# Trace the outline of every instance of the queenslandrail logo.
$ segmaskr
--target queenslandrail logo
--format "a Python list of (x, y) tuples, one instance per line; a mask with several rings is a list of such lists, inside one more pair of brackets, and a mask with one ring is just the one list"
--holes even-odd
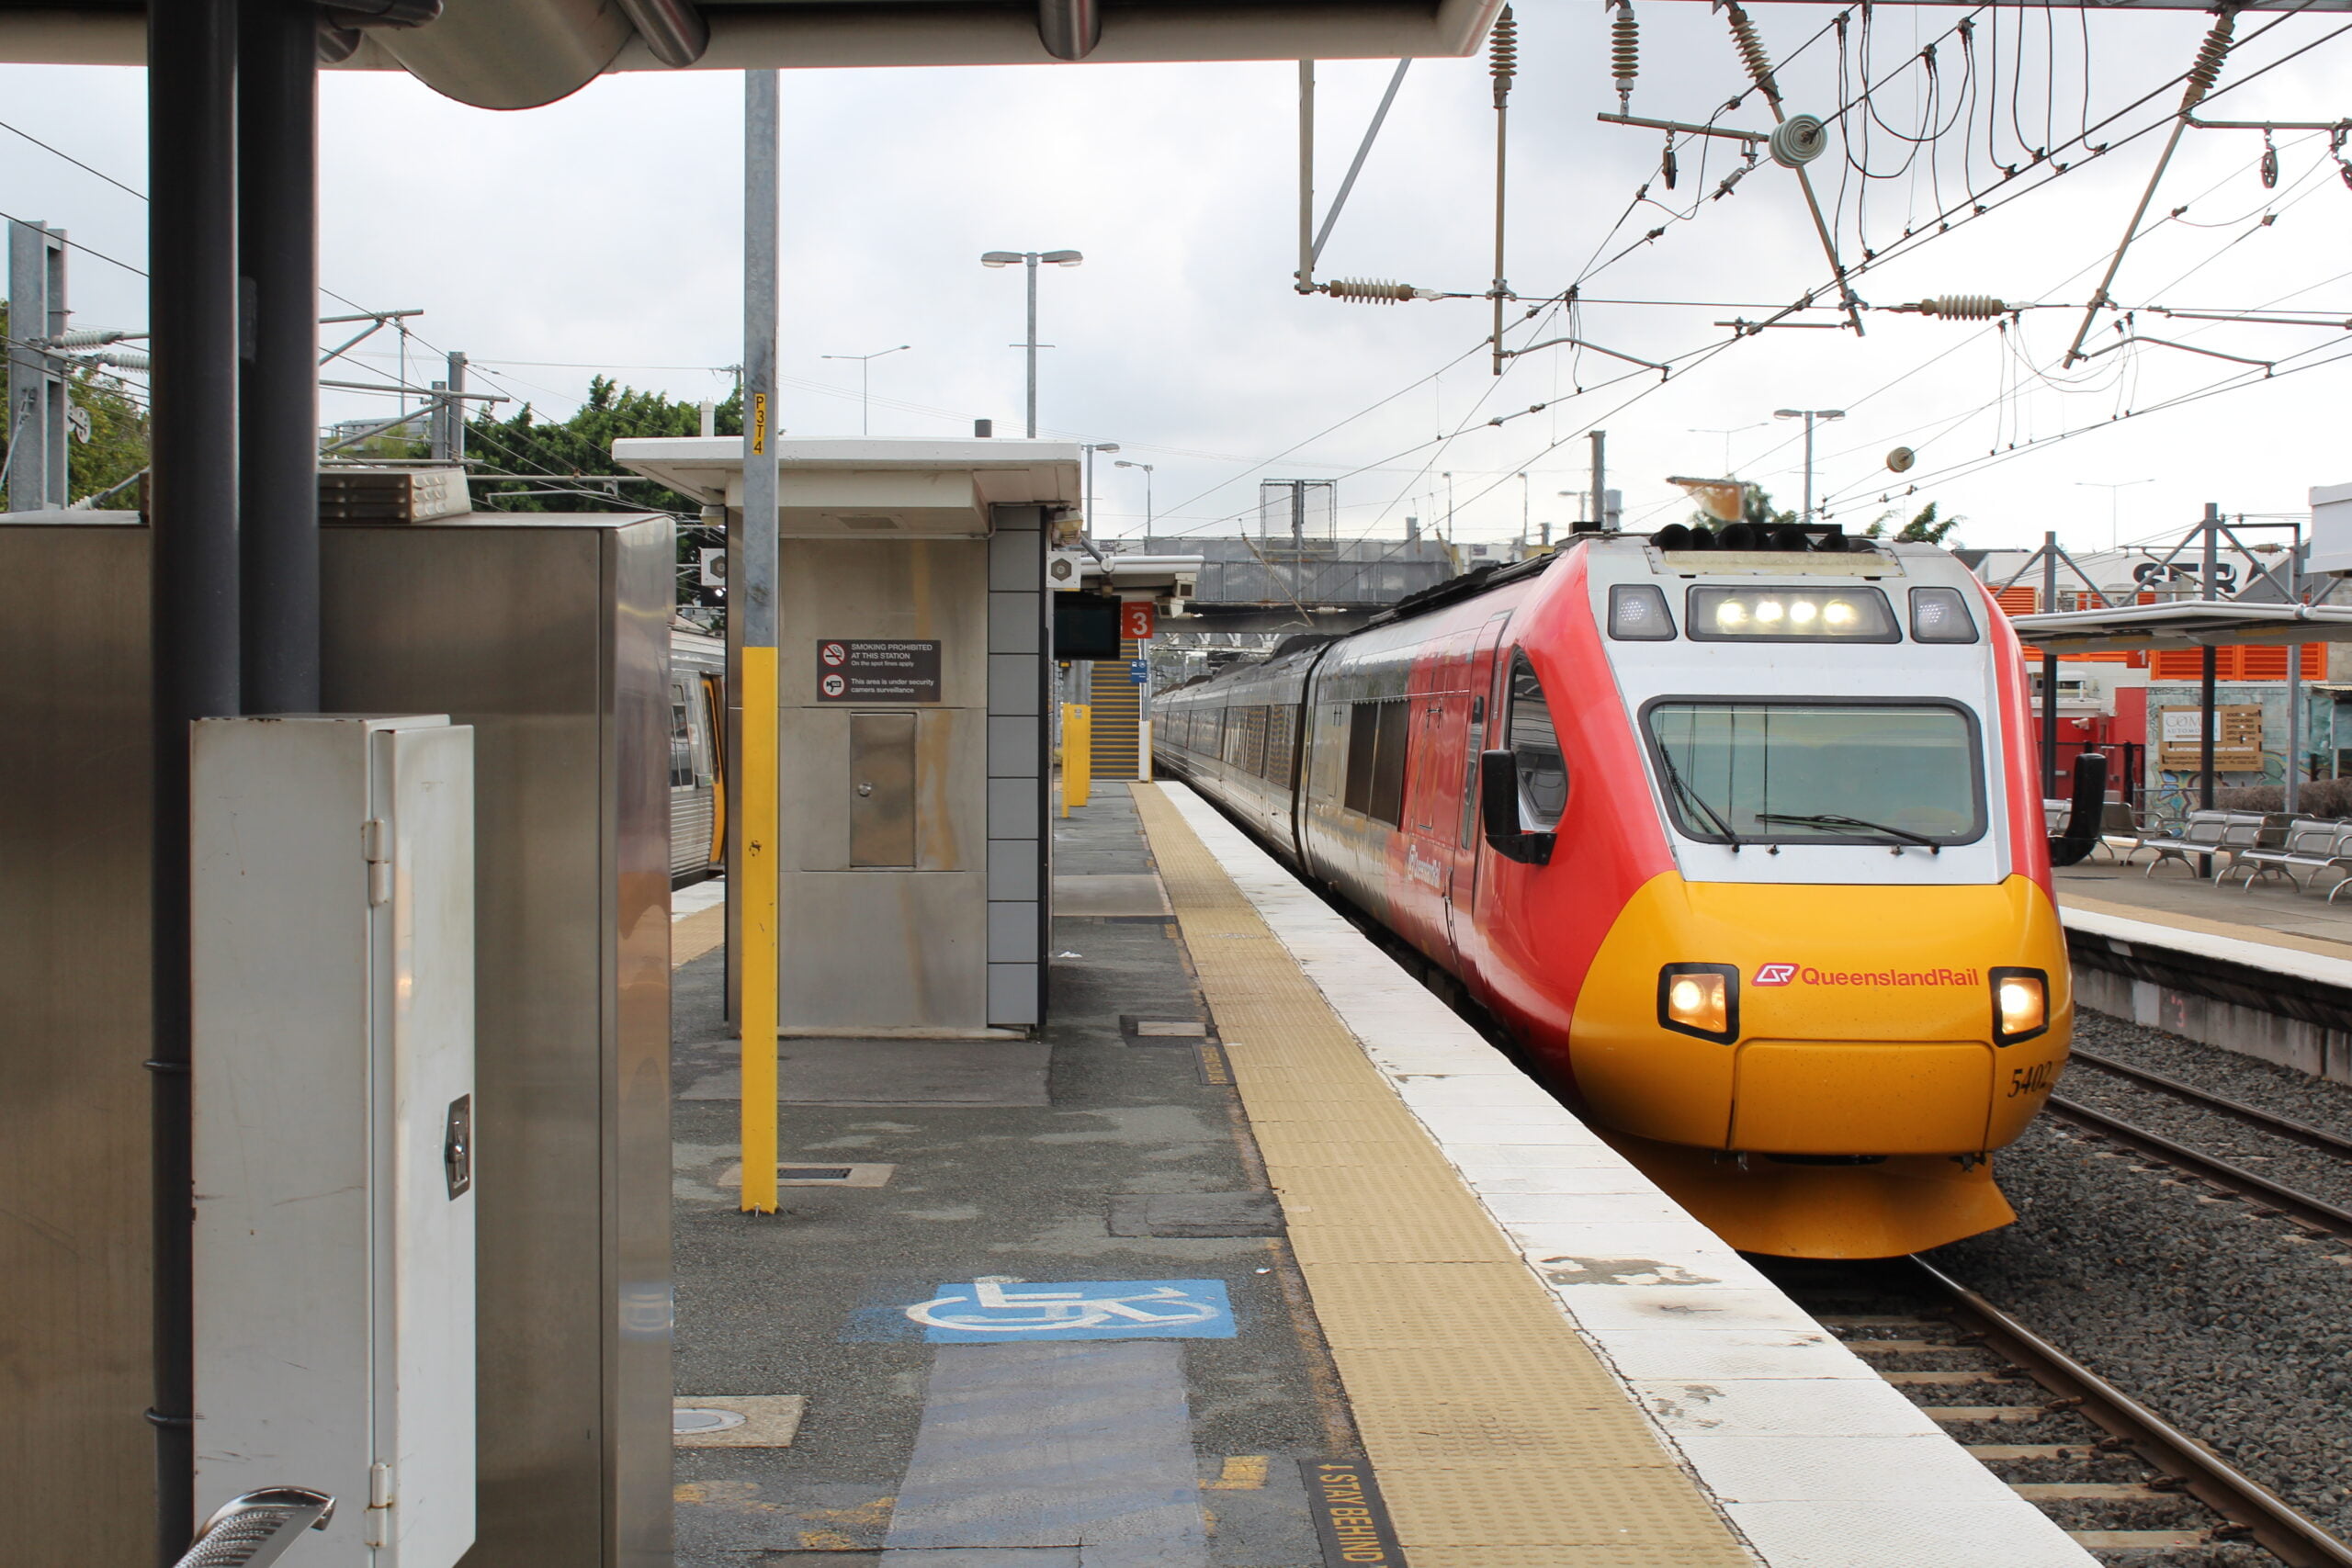
[(1978, 987), (1984, 983), (1981, 970), (1940, 967), (1924, 969), (1828, 970), (1786, 963), (1759, 964), (1752, 981), (1757, 987), (1782, 987), (1796, 983), (1811, 986), (1887, 987)]

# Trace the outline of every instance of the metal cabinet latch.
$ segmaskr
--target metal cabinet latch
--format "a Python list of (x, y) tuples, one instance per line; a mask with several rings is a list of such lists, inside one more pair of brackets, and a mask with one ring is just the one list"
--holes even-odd
[(451, 1101), (447, 1115), (443, 1154), (448, 1197), (453, 1201), (470, 1190), (472, 1176), (471, 1111), (469, 1093)]

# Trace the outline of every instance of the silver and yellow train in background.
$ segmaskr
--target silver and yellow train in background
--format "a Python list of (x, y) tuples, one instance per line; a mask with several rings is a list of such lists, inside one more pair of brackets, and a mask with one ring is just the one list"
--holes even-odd
[(671, 713), (671, 869), (673, 886), (683, 886), (719, 874), (724, 863), (726, 742), (726, 652), (724, 639), (682, 629), (673, 629), (669, 694)]

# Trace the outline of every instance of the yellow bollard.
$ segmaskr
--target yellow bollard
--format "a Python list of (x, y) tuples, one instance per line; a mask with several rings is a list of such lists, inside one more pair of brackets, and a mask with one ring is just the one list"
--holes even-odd
[(1064, 710), (1062, 774), (1063, 813), (1066, 817), (1070, 809), (1087, 806), (1091, 791), (1091, 742), (1090, 705), (1066, 705)]
[(743, 807), (742, 887), (730, 893), (743, 899), (740, 1129), (741, 1152), (741, 1210), (750, 1213), (775, 1213), (777, 1208), (778, 869), (777, 842), (779, 829), (777, 652), (774, 647), (746, 647), (742, 649), (744, 756), (741, 760)]

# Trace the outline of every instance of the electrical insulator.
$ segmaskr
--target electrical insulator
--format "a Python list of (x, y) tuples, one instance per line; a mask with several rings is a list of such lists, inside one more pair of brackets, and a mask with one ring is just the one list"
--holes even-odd
[(1769, 55), (1752, 21), (1736, 0), (1733, 0), (1726, 7), (1727, 17), (1738, 50), (1752, 79), (1771, 103), (1778, 105), (1780, 96)]
[(1630, 97), (1638, 72), (1638, 26), (1630, 0), (1617, 0), (1611, 29), (1614, 83), (1621, 103), (1621, 114), (1630, 114)]
[(1768, 149), (1773, 161), (1783, 167), (1799, 168), (1819, 157), (1826, 148), (1826, 128), (1818, 118), (1804, 113), (1789, 117), (1775, 127), (1768, 141)]
[(129, 334), (123, 330), (76, 330), (37, 341), (31, 346), (73, 349), (99, 347), (123, 341)]
[(1437, 298), (1432, 292), (1417, 288), (1413, 286), (1382, 279), (1342, 278), (1332, 280), (1322, 286), (1325, 293), (1336, 299), (1386, 305), (1419, 299)]
[(2211, 88), (2231, 46), (2234, 25), (2235, 11), (2224, 8), (2220, 14), (2214, 25), (2201, 44), (2196, 60), (2188, 73), (2182, 106), (2183, 112), (2194, 107)]
[(1490, 73), (1493, 78), (1494, 106), (1499, 109), (1504, 107), (1516, 73), (1517, 62), (1516, 22), (1511, 7), (1506, 5), (1495, 20), (1490, 34)]
[(1996, 297), (1970, 295), (1949, 295), (1920, 300), (1914, 309), (1919, 313), (1951, 320), (1981, 321), (1994, 319), (2007, 313), (2008, 306)]

